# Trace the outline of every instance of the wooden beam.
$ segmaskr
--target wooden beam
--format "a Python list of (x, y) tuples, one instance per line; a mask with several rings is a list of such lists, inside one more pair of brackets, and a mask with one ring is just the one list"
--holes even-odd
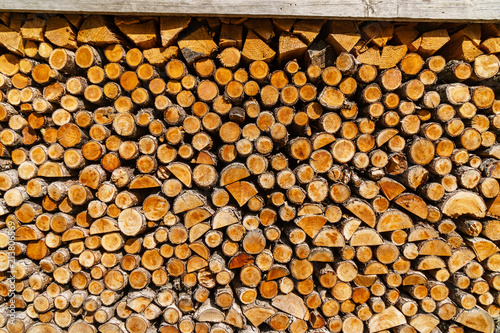
[(309, 17), (320, 18), (396, 20), (405, 21), (433, 21), (437, 20), (456, 21), (499, 21), (500, 0), (459, 0), (455, 1), (443, 0), (389, 0), (385, 1), (363, 0), (278, 0), (266, 2), (255, 0), (200, 0), (184, 1), (162, 0), (153, 1), (145, 0), (55, 0), (51, 1), (37, 0), (2, 0), (0, 4), (0, 11), (27, 12), (62, 13), (132, 14), (162, 15), (219, 16), (250, 16), (273, 17)]

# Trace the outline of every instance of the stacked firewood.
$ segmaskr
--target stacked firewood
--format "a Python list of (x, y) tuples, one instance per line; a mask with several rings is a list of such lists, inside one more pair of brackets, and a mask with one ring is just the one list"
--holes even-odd
[[(493, 318), (500, 317), (500, 143), (500, 100), (496, 100), (500, 79), (500, 27), (493, 24), (407, 23), (272, 19), (0, 14), (0, 183), (0, 332), (75, 332), (186, 333), (331, 332), (458, 333), (470, 330), (493, 333)], [(15, 226), (15, 246), (9, 245), (9, 226)], [(10, 295), (10, 276), (15, 278), (15, 296)], [(13, 267), (8, 267), (11, 251), (17, 255)]]

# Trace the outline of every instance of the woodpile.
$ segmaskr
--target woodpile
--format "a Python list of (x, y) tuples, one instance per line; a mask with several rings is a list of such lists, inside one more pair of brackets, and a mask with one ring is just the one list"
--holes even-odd
[[(494, 332), (494, 318), (500, 317), (500, 143), (499, 57), (500, 29), (496, 24), (406, 23), (244, 18), (124, 17), (68, 15), (0, 14), (0, 228), (0, 332), (252, 333), (286, 331), (292, 333), (362, 332), (429, 333)], [(15, 226), (15, 246), (9, 245), (9, 225)], [(11, 274), (15, 279), (15, 297), (9, 294)], [(15, 251), (16, 263), (9, 268), (9, 251)], [(11, 320), (9, 304), (15, 304), (15, 318)]]

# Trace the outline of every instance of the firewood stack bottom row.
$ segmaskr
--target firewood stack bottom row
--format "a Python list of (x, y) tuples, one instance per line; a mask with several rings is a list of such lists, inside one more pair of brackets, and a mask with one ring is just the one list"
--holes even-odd
[[(500, 143), (500, 89), (500, 26), (494, 24), (408, 23), (242, 18), (136, 17), (4, 13), (0, 17), (0, 332), (21, 333), (99, 332), (170, 333), (347, 332), (435, 333), (494, 332), (494, 318), (500, 317)], [(10, 246), (10, 230), (15, 228), (15, 246)], [(13, 267), (8, 267), (12, 250), (16, 257)], [(9, 294), (13, 275), (15, 295)]]

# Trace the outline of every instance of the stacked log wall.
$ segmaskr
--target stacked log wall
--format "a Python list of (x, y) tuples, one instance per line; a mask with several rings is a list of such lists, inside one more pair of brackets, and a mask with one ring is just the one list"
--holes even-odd
[[(500, 317), (500, 60), (500, 27), (496, 24), (370, 22), (299, 19), (59, 15), (0, 13), (0, 332), (184, 333), (333, 332), (453, 333), (475, 331), (493, 333), (494, 319)], [(15, 228), (15, 247), (9, 246), (9, 227)], [(15, 296), (10, 295), (11, 275), (15, 280)], [(11, 251), (15, 251), (15, 265), (8, 267)]]

